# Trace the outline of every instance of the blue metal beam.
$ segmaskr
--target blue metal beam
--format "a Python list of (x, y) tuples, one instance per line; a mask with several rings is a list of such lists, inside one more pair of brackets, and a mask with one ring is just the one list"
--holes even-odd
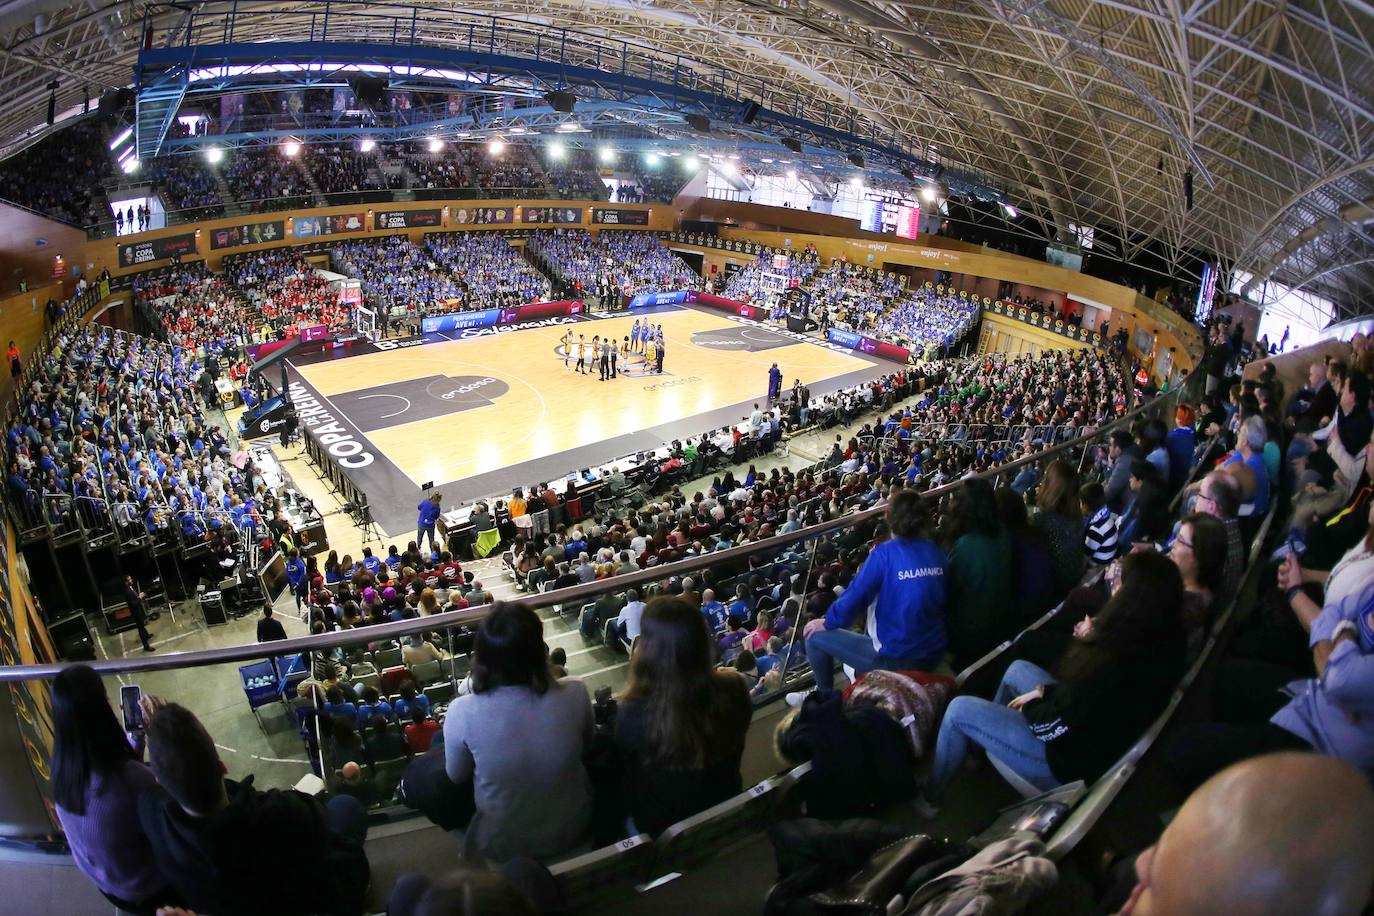
[[(687, 67), (675, 67), (660, 74), (654, 72), (651, 58), (648, 76), (622, 69), (618, 72), (609, 72), (559, 59), (543, 59), (468, 49), (330, 42), (325, 45), (313, 42), (257, 42), (236, 44), (186, 46), (141, 51), (137, 68), (142, 82), (155, 81), (158, 77), (220, 67), (278, 63), (324, 63), (363, 64), (522, 76), (549, 84), (598, 88), (613, 97), (625, 98), (650, 96), (678, 111), (699, 111), (724, 121), (735, 122), (750, 99), (723, 93), (724, 81), (706, 78)], [(845, 126), (841, 127), (761, 106), (753, 122), (778, 127), (782, 132), (810, 136), (820, 145), (887, 158), (897, 165), (923, 169), (929, 165), (903, 147), (893, 138), (879, 138), (855, 132), (862, 126), (850, 115)], [(216, 78), (210, 92), (234, 89), (235, 77)], [(198, 93), (198, 82), (187, 83), (188, 92)], [(450, 83), (445, 88), (462, 91), (463, 83)], [(255, 78), (260, 83), (265, 72)]]

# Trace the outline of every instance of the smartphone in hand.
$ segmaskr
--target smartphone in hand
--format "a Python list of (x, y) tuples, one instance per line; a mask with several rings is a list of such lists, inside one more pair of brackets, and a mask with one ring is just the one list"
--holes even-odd
[(142, 694), (139, 685), (126, 685), (121, 687), (120, 694), (120, 702), (124, 728), (127, 733), (142, 731), (145, 726), (141, 705)]

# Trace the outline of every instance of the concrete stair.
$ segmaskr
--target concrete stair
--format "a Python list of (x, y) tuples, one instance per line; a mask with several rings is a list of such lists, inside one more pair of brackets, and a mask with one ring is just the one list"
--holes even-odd
[(318, 182), (312, 172), (303, 160), (297, 160), (296, 165), (312, 195), (315, 206), (321, 207), (326, 205), (326, 201), (325, 196)]

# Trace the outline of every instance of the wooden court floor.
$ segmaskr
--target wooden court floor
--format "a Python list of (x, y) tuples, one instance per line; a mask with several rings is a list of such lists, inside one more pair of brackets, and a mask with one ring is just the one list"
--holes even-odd
[(444, 341), (293, 367), (414, 484), (453, 482), (744, 402), (765, 399), (769, 366), (778, 362), (786, 387), (798, 378), (808, 385), (873, 366), (868, 360), (796, 340), (761, 327), (739, 324), (727, 316), (685, 309), (648, 316), (665, 331), (665, 374), (629, 375), (606, 381), (566, 369), (558, 348), (567, 329), (586, 337), (611, 334), (618, 340), (631, 332), (634, 316), (524, 329), (471, 339)]

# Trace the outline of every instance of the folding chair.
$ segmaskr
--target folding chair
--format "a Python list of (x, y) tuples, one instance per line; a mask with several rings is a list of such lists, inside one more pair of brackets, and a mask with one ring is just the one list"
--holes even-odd
[(280, 697), (279, 682), (275, 665), (272, 659), (265, 659), (238, 668), (244, 692), (251, 709), (261, 729), (263, 725), (259, 711), (262, 707), (277, 703)]

